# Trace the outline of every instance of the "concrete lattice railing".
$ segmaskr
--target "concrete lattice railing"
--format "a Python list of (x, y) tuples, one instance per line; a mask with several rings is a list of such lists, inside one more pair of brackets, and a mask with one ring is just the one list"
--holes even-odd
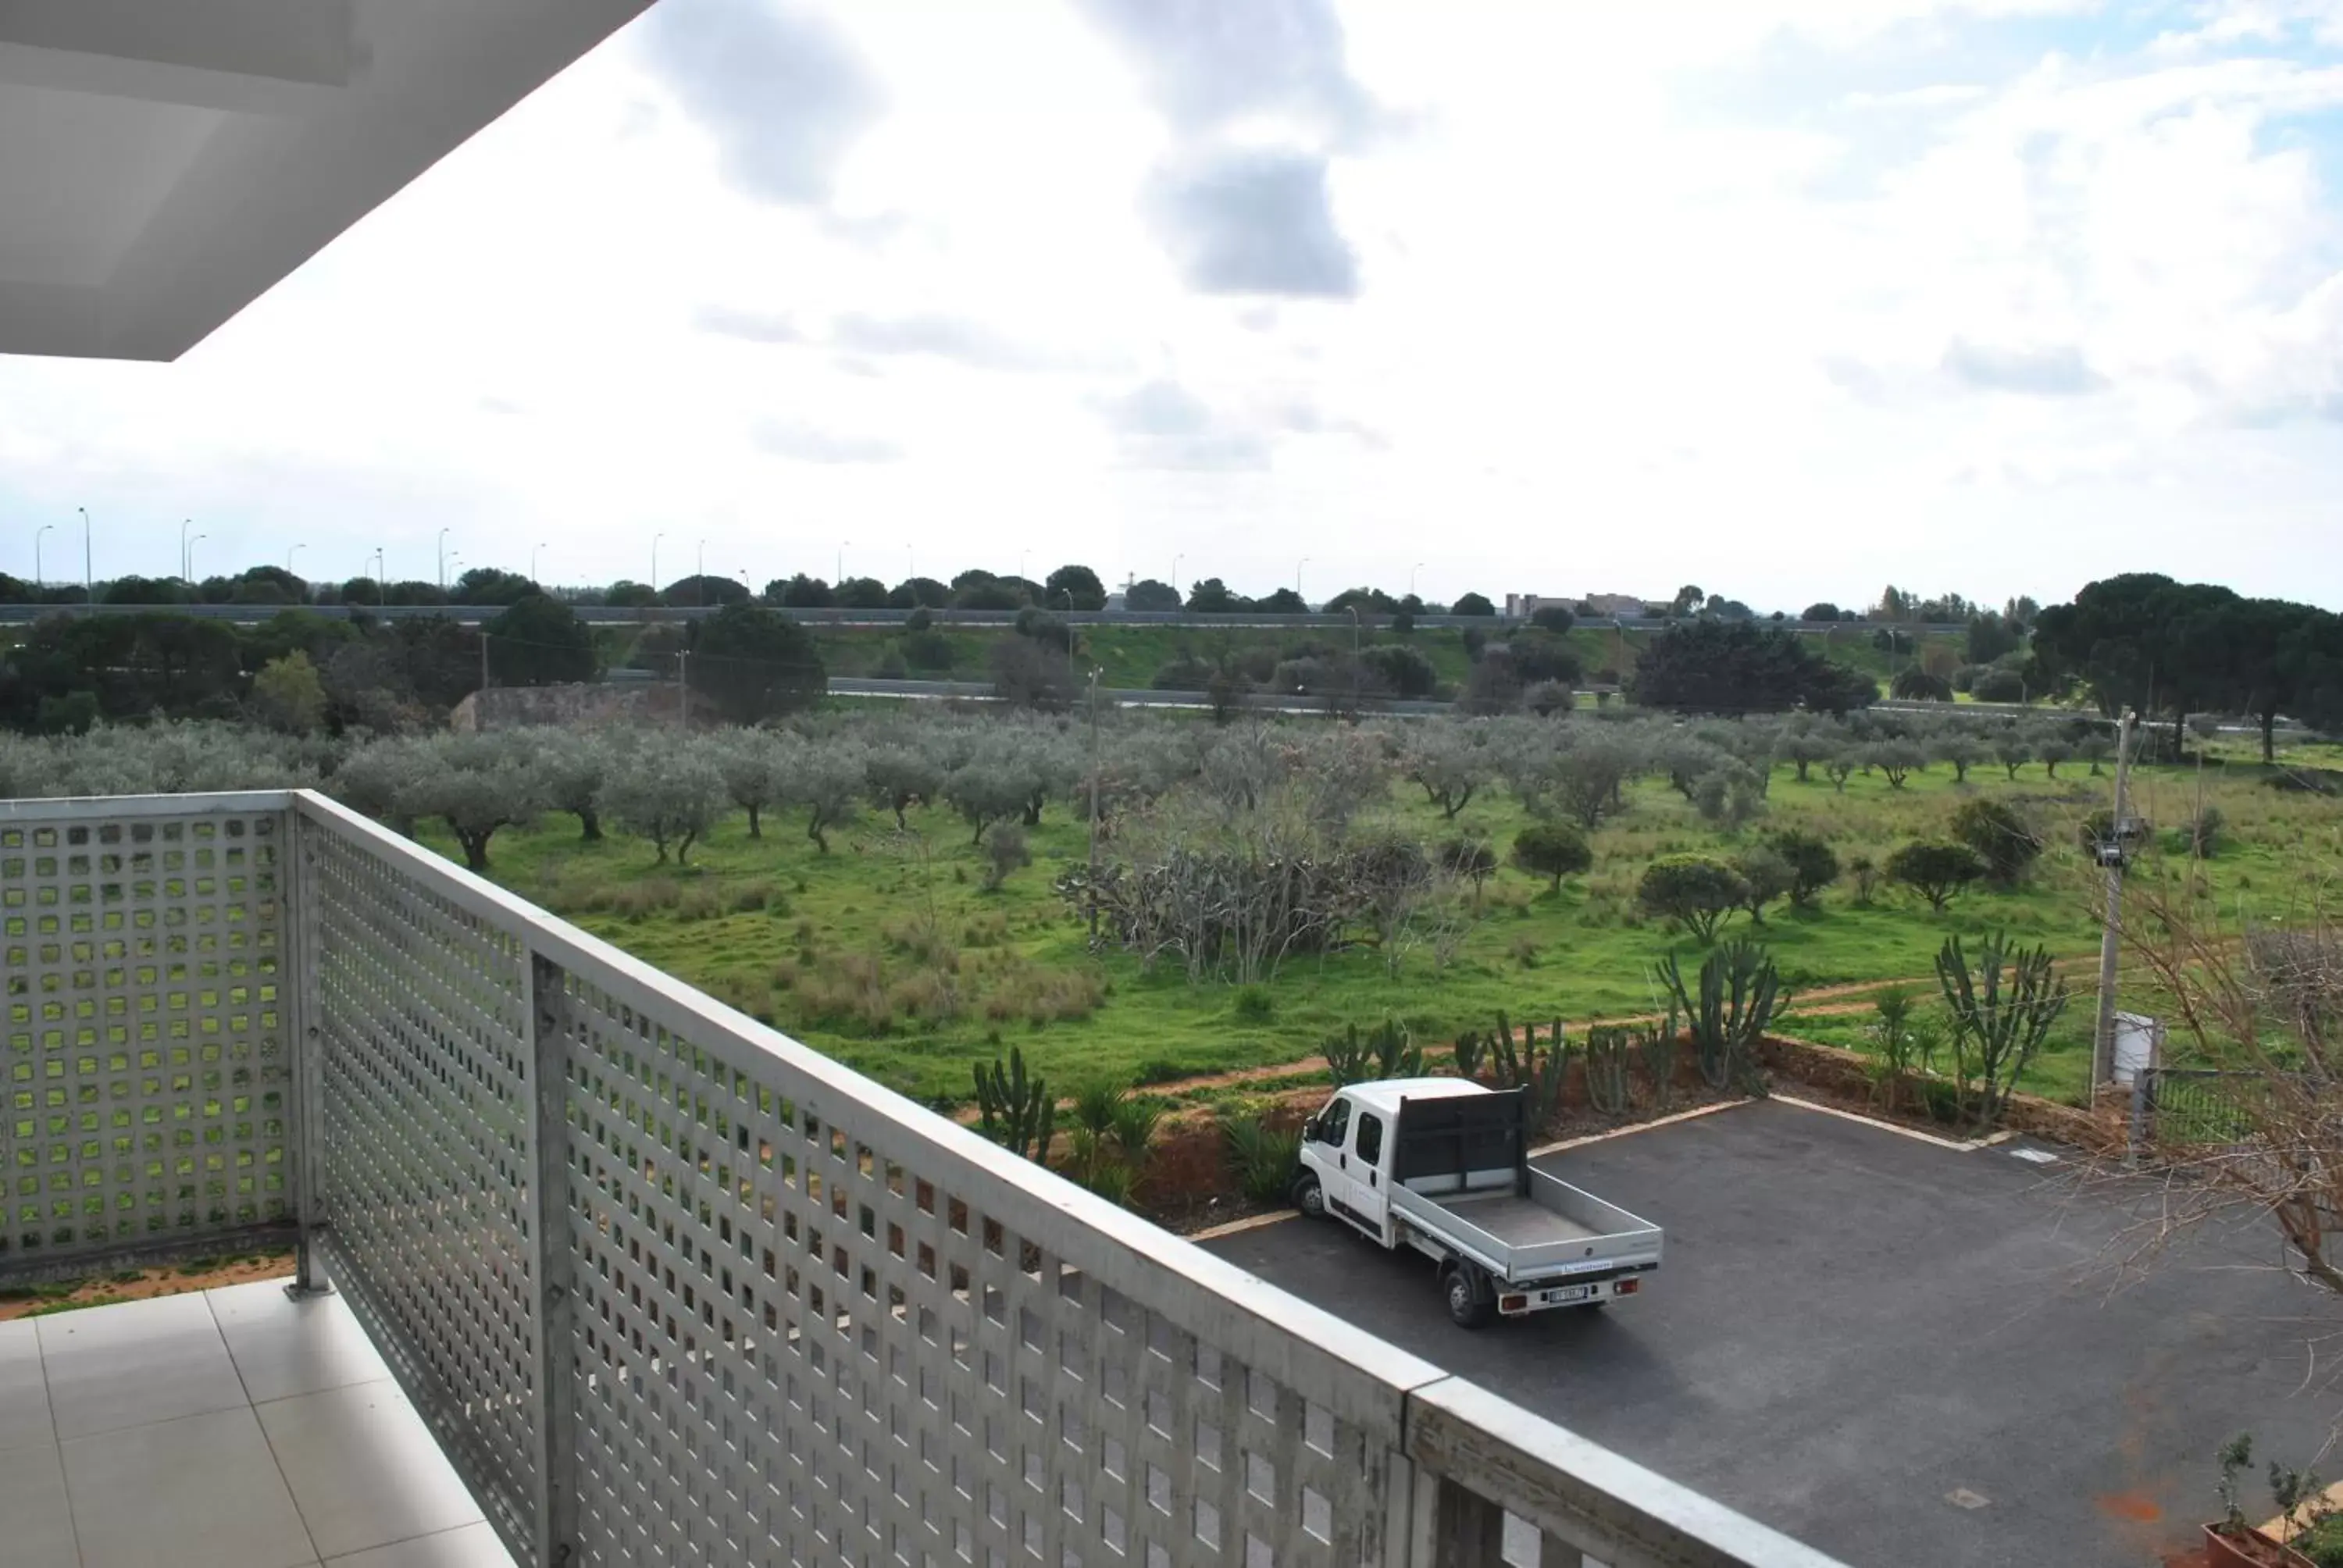
[(1314, 1309), (977, 1137), (317, 795), (302, 793), (0, 802), (0, 948), (7, 990), (0, 1276), (283, 1221), (298, 1228), (302, 1284), (330, 1277), (522, 1563), (1282, 1564), (1827, 1564), (1809, 1550)]

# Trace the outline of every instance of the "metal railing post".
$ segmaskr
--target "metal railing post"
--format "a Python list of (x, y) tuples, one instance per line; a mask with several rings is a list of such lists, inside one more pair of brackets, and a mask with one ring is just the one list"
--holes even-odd
[(319, 1266), (316, 1237), (327, 1221), (323, 1201), (325, 1048), (317, 988), (319, 975), (318, 893), (313, 826), (305, 821), (297, 804), (288, 803), (285, 815), (286, 837), (280, 887), (285, 907), (282, 929), (286, 934), (279, 988), (287, 1021), (288, 1166), (297, 1227), (296, 1275), (287, 1292), (297, 1298), (331, 1292)]
[(2150, 1119), (2154, 1102), (2156, 1070), (2152, 1065), (2137, 1070), (2132, 1082), (2127, 1151), (2127, 1161), (2137, 1163), (2148, 1141)]
[(531, 1373), (536, 1568), (560, 1568), (571, 1559), (577, 1533), (577, 1458), (568, 1169), (568, 1046), (572, 1022), (565, 970), (550, 960), (532, 950), (529, 960), (533, 1098), (528, 1230), (534, 1320)]

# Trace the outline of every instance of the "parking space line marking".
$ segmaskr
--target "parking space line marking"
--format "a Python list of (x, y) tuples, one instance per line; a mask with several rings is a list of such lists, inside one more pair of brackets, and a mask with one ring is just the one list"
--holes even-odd
[(1299, 1210), (1286, 1209), (1267, 1213), (1251, 1216), (1226, 1222), (1188, 1234), (1184, 1239), (1192, 1242), (1197, 1242), (1239, 1233), (1272, 1225), (1298, 1216)]
[(1563, 1151), (1631, 1135), (1750, 1104), (1747, 1099), (1719, 1101), (1650, 1121), (1557, 1141), (1532, 1149), (1527, 1157), (1535, 1160)]
[(1777, 1093), (1771, 1098), (1776, 1102), (1835, 1117), (1894, 1133), (1953, 1151), (1966, 1153), (1998, 1145), (2019, 1136), (2014, 1130), (2003, 1129), (1981, 1140), (1964, 1141), (1947, 1139), (1886, 1121), (1863, 1115), (1836, 1107)]

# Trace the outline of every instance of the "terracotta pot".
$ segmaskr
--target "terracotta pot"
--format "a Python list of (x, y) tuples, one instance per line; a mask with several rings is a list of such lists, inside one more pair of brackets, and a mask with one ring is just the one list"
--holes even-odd
[(2230, 1533), (2224, 1525), (2207, 1523), (2202, 1527), (2206, 1557), (2210, 1568), (2316, 1568), (2309, 1558), (2261, 1532), (2248, 1527), (2240, 1533)]

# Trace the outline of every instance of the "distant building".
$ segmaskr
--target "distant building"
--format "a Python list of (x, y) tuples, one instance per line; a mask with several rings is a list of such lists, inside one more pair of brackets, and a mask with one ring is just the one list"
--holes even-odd
[(1510, 618), (1525, 618), (1544, 608), (1554, 606), (1598, 617), (1641, 617), (1646, 613), (1646, 602), (1637, 595), (1599, 594), (1576, 597), (1509, 593), (1504, 597), (1503, 614)]

